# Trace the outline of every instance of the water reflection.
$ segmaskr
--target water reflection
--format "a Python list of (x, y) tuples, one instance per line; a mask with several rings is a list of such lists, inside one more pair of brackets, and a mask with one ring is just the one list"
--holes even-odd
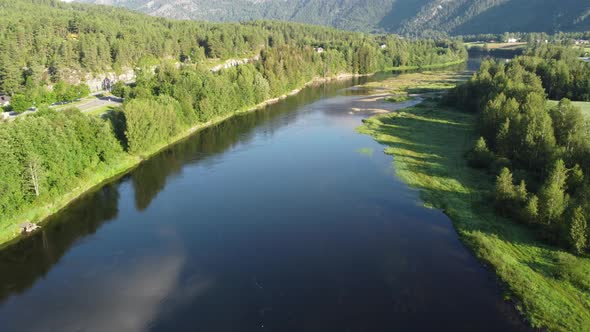
[(517, 55), (511, 56), (513, 57), (509, 56), (493, 55), (484, 53), (479, 53), (470, 56), (466, 64), (466, 69), (471, 72), (474, 72), (478, 70), (484, 60), (488, 60), (503, 61), (501, 62), (507, 61), (511, 59)]
[(100, 277), (92, 275), (79, 278), (66, 289), (62, 288), (60, 297), (66, 297), (67, 301), (54, 302), (50, 291), (28, 302), (26, 306), (18, 306), (11, 308), (17, 316), (26, 312), (39, 313), (51, 309), (52, 315), (39, 315), (31, 320), (14, 321), (3, 327), (13, 331), (95, 331), (99, 332), (108, 331), (145, 331), (154, 317), (161, 311), (161, 307), (169, 304), (165, 301), (177, 287), (177, 280), (183, 265), (183, 258), (178, 256), (160, 256), (156, 254), (152, 256), (147, 256), (138, 262), (134, 262), (121, 269), (105, 273)]
[(259, 133), (254, 130), (259, 127), (265, 127), (263, 135), (270, 137), (280, 128), (296, 121), (299, 112), (294, 112), (300, 105), (323, 97), (336, 95), (342, 88), (364, 81), (361, 79), (318, 85), (302, 90), (300, 94), (290, 97), (279, 104), (272, 105), (261, 111), (248, 113), (229, 119), (215, 126), (207, 128), (158, 154), (141, 165), (128, 175), (80, 198), (61, 212), (48, 219), (46, 226), (39, 232), (0, 251), (0, 304), (11, 294), (23, 292), (33, 286), (36, 280), (46, 275), (50, 270), (72, 246), (89, 235), (94, 234), (104, 223), (117, 217), (120, 185), (130, 179), (134, 189), (135, 206), (140, 211), (146, 210), (159, 192), (164, 189), (168, 178), (181, 173), (184, 167), (193, 164), (213, 165), (221, 153), (241, 144), (247, 144)]
[[(131, 173), (132, 182), (135, 190), (135, 202), (137, 209), (144, 211), (160, 191), (165, 188), (167, 177), (179, 174), (186, 165), (200, 163), (207, 165), (215, 164), (215, 158), (221, 153), (239, 145), (246, 145), (252, 141), (256, 135), (262, 135), (271, 138), (275, 131), (296, 121), (299, 113), (294, 111), (302, 104), (325, 97), (333, 96), (339, 93), (344, 87), (365, 82), (368, 78), (360, 78), (353, 80), (347, 80), (326, 84), (317, 84), (303, 90), (298, 94), (290, 97), (278, 104), (273, 104), (260, 111), (247, 113), (231, 118), (215, 126), (206, 128), (195, 135), (165, 150), (147, 161)], [(261, 133), (254, 130), (259, 127), (266, 128)]]
[(31, 287), (38, 278), (44, 276), (77, 241), (95, 232), (101, 225), (117, 216), (119, 195), (117, 184), (108, 184), (99, 190), (84, 196), (62, 212), (54, 217), (41, 231), (28, 238), (0, 251), (0, 302), (12, 293), (20, 293)]

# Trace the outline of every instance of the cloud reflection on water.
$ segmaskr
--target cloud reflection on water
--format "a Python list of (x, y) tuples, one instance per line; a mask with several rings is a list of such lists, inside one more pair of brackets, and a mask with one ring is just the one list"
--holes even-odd
[(189, 282), (184, 287), (180, 286), (180, 274), (186, 259), (183, 255), (169, 254), (167, 255), (156, 255), (122, 266), (118, 266), (116, 271), (102, 275), (101, 273), (77, 277), (70, 287), (60, 289), (66, 293), (54, 294), (40, 294), (32, 301), (19, 301), (10, 306), (14, 313), (30, 313), (32, 319), (12, 320), (14, 326), (9, 326), (9, 330), (18, 331), (91, 331), (144, 331), (149, 329), (150, 324), (168, 310), (188, 302), (204, 292), (211, 286), (211, 279), (198, 276), (189, 278)]

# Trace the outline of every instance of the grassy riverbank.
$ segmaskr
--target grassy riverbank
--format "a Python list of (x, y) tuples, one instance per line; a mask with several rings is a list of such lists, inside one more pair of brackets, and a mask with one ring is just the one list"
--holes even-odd
[(384, 71), (393, 71), (414, 70), (422, 70), (439, 68), (443, 68), (451, 66), (458, 65), (465, 63), (467, 59), (463, 59), (465, 60), (459, 60), (450, 62), (434, 64), (421, 66), (406, 66), (390, 67), (385, 69)]
[(471, 77), (471, 73), (458, 71), (445, 70), (429, 71), (406, 73), (398, 75), (384, 81), (378, 82), (372, 82), (362, 85), (367, 88), (379, 90), (386, 90), (390, 93), (396, 95), (400, 95), (432, 93), (438, 94), (454, 87), (459, 83), (467, 81)]
[(464, 44), (468, 49), (475, 48), (479, 48), (483, 49), (486, 48), (489, 50), (523, 50), (527, 47), (528, 43), (526, 42), (504, 43), (496, 42), (498, 43), (472, 42), (468, 42)]
[(590, 325), (590, 258), (575, 257), (557, 248), (546, 245), (539, 241), (532, 230), (496, 215), (493, 209), (494, 176), (482, 171), (469, 168), (464, 158), (466, 151), (471, 148), (476, 138), (475, 116), (450, 109), (445, 109), (433, 102), (425, 102), (417, 106), (366, 120), (358, 131), (373, 136), (377, 141), (386, 146), (385, 152), (393, 156), (397, 175), (409, 185), (420, 190), (420, 195), (426, 207), (441, 209), (453, 220), (456, 229), (465, 244), (472, 249), (476, 256), (489, 265), (506, 287), (506, 294), (534, 327), (545, 327), (552, 331), (586, 331)]

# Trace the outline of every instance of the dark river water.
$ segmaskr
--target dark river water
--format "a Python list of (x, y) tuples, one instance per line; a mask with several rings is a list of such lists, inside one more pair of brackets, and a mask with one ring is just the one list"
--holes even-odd
[(359, 92), (347, 88), (359, 82), (346, 81), (307, 88), (295, 96), (257, 112), (239, 116), (197, 134), (154, 157), (129, 174), (79, 199), (59, 214), (39, 233), (0, 252), (0, 331), (426, 331), (516, 331), (527, 330), (510, 304), (506, 303), (492, 273), (483, 268), (459, 240), (448, 217), (439, 211), (422, 208), (417, 192), (396, 179), (390, 156), (370, 137), (354, 132), (366, 115), (351, 110), (361, 97)]

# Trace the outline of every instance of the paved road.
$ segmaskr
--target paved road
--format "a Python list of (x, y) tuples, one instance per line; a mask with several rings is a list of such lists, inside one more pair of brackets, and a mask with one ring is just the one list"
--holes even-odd
[[(53, 105), (52, 108), (61, 109), (71, 107), (75, 107), (79, 109), (83, 112), (89, 112), (102, 107), (109, 106), (117, 107), (122, 105), (123, 99), (111, 96), (112, 97), (97, 97), (107, 92), (108, 91), (98, 91), (91, 94), (90, 96), (96, 96), (96, 99), (93, 98), (81, 103), (71, 103), (74, 105), (67, 104)], [(259, 54), (251, 58), (237, 59), (231, 59), (227, 60), (222, 64), (216, 66), (210, 69), (213, 73), (214, 72), (248, 63), (254, 62), (259, 60)], [(10, 121), (14, 120), (17, 116), (30, 113), (33, 111), (26, 111), (20, 114), (10, 114), (6, 119)], [(131, 81), (126, 82), (127, 85), (135, 82), (132, 79)], [(0, 119), (2, 119), (1, 114), (0, 115)]]
[(123, 99), (115, 97), (98, 97), (100, 98), (89, 100), (87, 103), (79, 104), (75, 106), (83, 112), (88, 112), (104, 106), (115, 106), (113, 107), (121, 106)]
[[(108, 97), (98, 97), (86, 100), (80, 103), (66, 104), (57, 105), (51, 106), (52, 108), (63, 109), (73, 107), (80, 109), (80, 111), (85, 112), (89, 112), (102, 107), (109, 106), (117, 107), (122, 105), (123, 99), (117, 97), (112, 96)], [(30, 110), (19, 114), (12, 113), (7, 116), (3, 114), (0, 114), (0, 119), (4, 119), (8, 121), (13, 121), (16, 117), (27, 114), (35, 112)]]

